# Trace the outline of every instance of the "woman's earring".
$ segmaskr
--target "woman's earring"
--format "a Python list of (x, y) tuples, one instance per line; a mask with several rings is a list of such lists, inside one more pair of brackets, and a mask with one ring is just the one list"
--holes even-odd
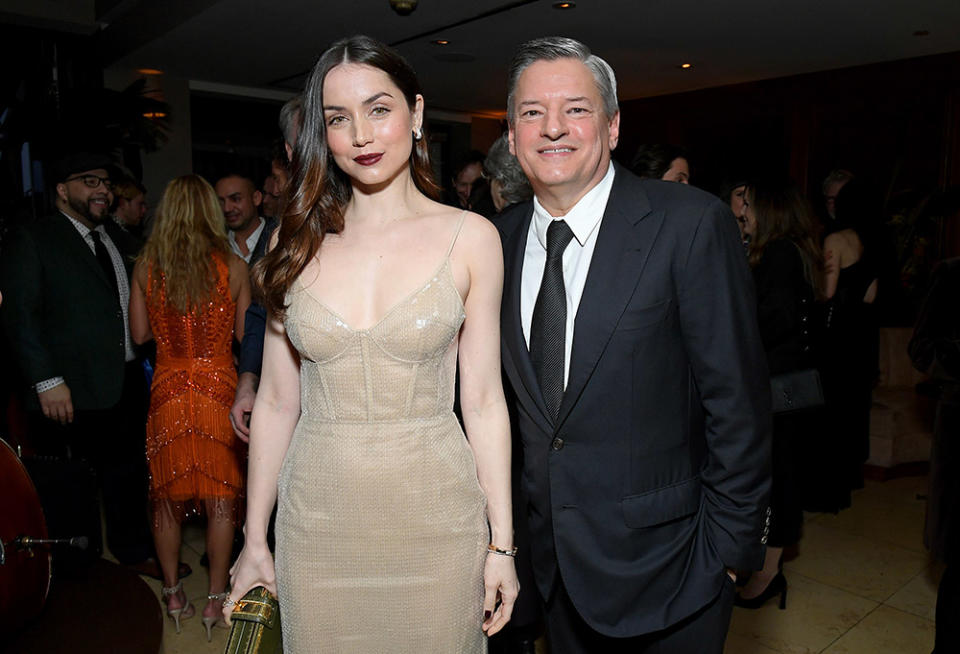
[(416, 141), (420, 141), (421, 140), (423, 136), (422, 131), (420, 127), (417, 127), (414, 131), (414, 137)]

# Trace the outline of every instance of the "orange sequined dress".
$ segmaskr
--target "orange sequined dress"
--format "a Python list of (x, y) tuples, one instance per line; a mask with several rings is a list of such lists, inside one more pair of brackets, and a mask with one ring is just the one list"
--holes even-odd
[(146, 430), (146, 450), (150, 473), (150, 495), (154, 507), (169, 501), (175, 517), (179, 520), (189, 514), (204, 512), (204, 500), (215, 500), (218, 514), (228, 508), (235, 522), (239, 512), (238, 501), (231, 506), (224, 503), (238, 498), (242, 490), (241, 457), (229, 418), (237, 381), (231, 350), (234, 331), (236, 304), (231, 297), (228, 265), (222, 256), (214, 255), (216, 287), (210, 299), (191, 313), (184, 314), (168, 303), (163, 285), (154, 290), (153, 271), (149, 275), (146, 296), (149, 319), (157, 345), (157, 357)]

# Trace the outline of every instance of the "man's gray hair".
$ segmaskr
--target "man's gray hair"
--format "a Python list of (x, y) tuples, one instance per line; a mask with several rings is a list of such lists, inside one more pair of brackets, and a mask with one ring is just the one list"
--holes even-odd
[(613, 70), (605, 60), (593, 54), (587, 46), (573, 39), (562, 37), (542, 37), (526, 42), (520, 46), (513, 59), (509, 70), (507, 108), (508, 119), (511, 125), (515, 123), (516, 115), (514, 103), (517, 83), (522, 72), (529, 66), (538, 61), (551, 61), (567, 58), (576, 59), (585, 65), (592, 73), (602, 100), (604, 111), (609, 121), (618, 111), (616, 78)]
[(499, 182), (501, 187), (500, 193), (509, 205), (524, 202), (532, 198), (533, 192), (530, 184), (517, 158), (510, 153), (507, 134), (505, 133), (498, 138), (489, 149), (483, 164), (484, 171), (488, 177)]
[(298, 135), (301, 121), (302, 103), (302, 97), (297, 95), (285, 103), (280, 110), (279, 119), (279, 127), (283, 135), (284, 141), (291, 146), (294, 146)]

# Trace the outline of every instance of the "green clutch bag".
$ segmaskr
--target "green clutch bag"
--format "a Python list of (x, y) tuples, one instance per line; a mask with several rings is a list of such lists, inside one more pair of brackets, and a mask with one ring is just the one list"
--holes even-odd
[(224, 654), (283, 654), (279, 602), (264, 587), (260, 586), (251, 590), (237, 602), (231, 615), (232, 626)]

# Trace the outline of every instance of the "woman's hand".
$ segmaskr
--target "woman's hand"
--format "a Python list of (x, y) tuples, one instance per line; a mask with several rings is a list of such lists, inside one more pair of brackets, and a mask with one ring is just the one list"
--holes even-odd
[(492, 553), (487, 553), (484, 572), (485, 595), (483, 604), (484, 612), (483, 630), (488, 636), (492, 636), (503, 628), (510, 620), (515, 602), (519, 592), (519, 584), (516, 573), (513, 557)]
[(247, 592), (258, 586), (264, 586), (272, 595), (277, 596), (275, 569), (273, 558), (265, 543), (261, 545), (252, 545), (248, 542), (244, 547), (236, 562), (230, 571), (231, 590), (229, 596), (231, 602), (229, 607), (225, 601), (223, 608), (224, 618), (227, 624), (231, 624), (230, 616), (234, 608), (233, 604), (241, 599)]

